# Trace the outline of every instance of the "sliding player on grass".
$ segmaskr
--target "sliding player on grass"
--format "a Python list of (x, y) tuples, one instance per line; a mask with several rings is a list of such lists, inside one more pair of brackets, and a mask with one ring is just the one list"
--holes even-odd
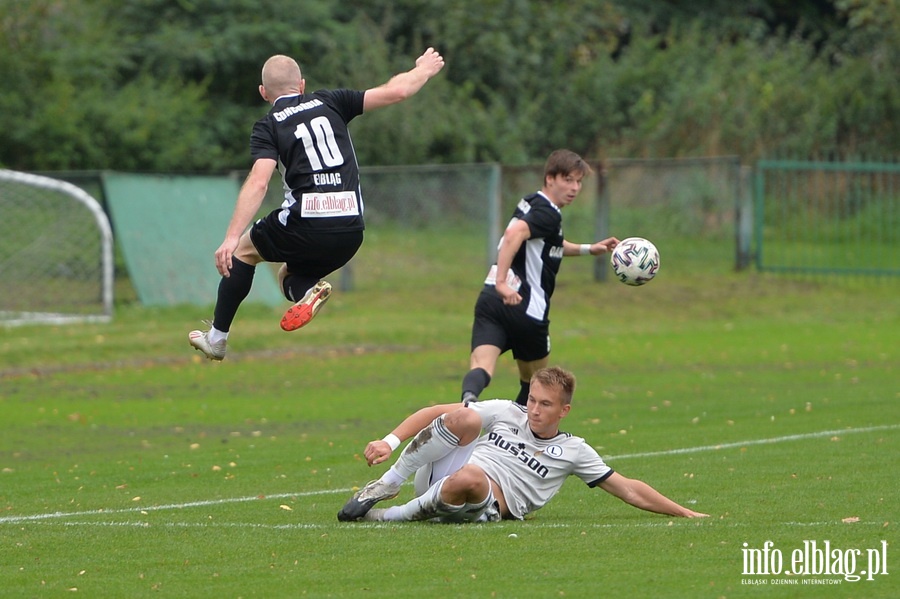
[[(338, 513), (338, 520), (402, 521), (433, 520), (444, 522), (495, 521), (501, 519), (521, 519), (545, 505), (559, 490), (568, 475), (576, 475), (590, 487), (597, 487), (640, 509), (667, 515), (692, 518), (708, 516), (684, 507), (666, 497), (642, 481), (627, 478), (612, 470), (585, 440), (559, 430), (560, 421), (569, 413), (575, 386), (575, 377), (560, 367), (538, 369), (532, 378), (526, 407), (506, 400), (444, 404), (424, 408), (408, 417), (384, 439), (370, 442), (364, 451), (369, 466), (384, 462), (403, 440), (413, 437), (393, 466), (380, 478), (367, 484), (355, 494)], [(382, 509), (372, 509), (377, 502), (395, 497), (399, 492), (401, 484), (415, 473), (415, 498), (405, 504)]]

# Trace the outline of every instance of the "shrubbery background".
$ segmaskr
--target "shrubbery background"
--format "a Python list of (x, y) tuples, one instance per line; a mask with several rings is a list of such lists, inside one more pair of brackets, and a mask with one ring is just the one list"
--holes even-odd
[(362, 165), (500, 161), (507, 164), (542, 160), (551, 149), (565, 145), (592, 157), (666, 157), (737, 154), (748, 162), (763, 156), (842, 158), (893, 157), (900, 149), (900, 80), (895, 73), (900, 60), (900, 2), (896, 0), (699, 0), (691, 3), (660, 0), (455, 0), (362, 0), (352, 3), (317, 0), (296, 3), (268, 0), (0, 0), (0, 166), (23, 170), (113, 169), (148, 171), (215, 171), (246, 168), (249, 127), (267, 108), (256, 92), (261, 64), (273, 53), (287, 53), (299, 60), (309, 89), (328, 87), (368, 88), (411, 66), (416, 55), (432, 44), (447, 58), (447, 69), (413, 101), (359, 119), (352, 127)]

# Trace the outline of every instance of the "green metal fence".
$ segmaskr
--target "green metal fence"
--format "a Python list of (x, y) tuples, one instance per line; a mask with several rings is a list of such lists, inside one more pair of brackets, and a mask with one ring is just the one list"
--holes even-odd
[[(643, 236), (654, 242), (661, 252), (663, 276), (684, 275), (708, 278), (755, 264), (759, 271), (794, 273), (850, 273), (900, 276), (900, 164), (808, 162), (773, 160), (759, 162), (753, 171), (735, 156), (669, 159), (610, 159), (597, 164), (577, 201), (565, 209), (565, 237), (579, 243), (611, 236)], [(478, 286), (495, 255), (497, 242), (517, 200), (541, 186), (543, 164), (518, 165), (473, 164), (362, 168), (362, 177), (368, 226), (364, 248), (335, 280), (343, 289), (370, 292), (385, 287), (409, 286), (414, 291), (423, 279), (437, 279), (449, 286)], [(203, 218), (190, 221), (208, 230), (210, 237), (179, 253), (179, 262), (198, 259), (200, 267), (215, 275), (212, 256), (225, 227)], [(565, 277), (608, 279), (608, 259), (575, 260), (565, 266)], [(86, 189), (94, 188), (108, 210), (100, 173), (59, 173), (55, 174)], [(233, 190), (216, 194), (222, 205), (214, 210), (223, 219), (230, 217), (235, 195)], [(121, 257), (125, 239), (117, 238), (117, 280), (134, 276)], [(280, 186), (272, 184), (262, 212), (277, 207), (282, 200)], [(161, 236), (165, 227), (149, 225), (145, 234)], [(146, 201), (156, 206), (162, 194), (156, 194)]]
[[(611, 159), (605, 162), (596, 213), (596, 237), (603, 238), (608, 233), (621, 239), (632, 236), (644, 237), (652, 241), (661, 252), (661, 273), (692, 272), (710, 276), (746, 267), (750, 233), (748, 211), (744, 206), (744, 171), (737, 156), (662, 159)], [(607, 264), (598, 264), (596, 279), (602, 279), (608, 272)]]
[(755, 202), (754, 229), (755, 257), (758, 270), (774, 272), (900, 276), (900, 163), (857, 162), (847, 163), (768, 160), (759, 162), (756, 167), (754, 197)]

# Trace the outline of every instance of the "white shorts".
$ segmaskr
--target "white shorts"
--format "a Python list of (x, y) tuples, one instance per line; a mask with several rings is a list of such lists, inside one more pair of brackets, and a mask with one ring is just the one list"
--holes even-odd
[(436, 482), (447, 476), (451, 475), (467, 464), (475, 448), (477, 441), (464, 446), (457, 447), (445, 456), (438, 460), (422, 467), (416, 472), (414, 483), (415, 494), (417, 497), (422, 495)]

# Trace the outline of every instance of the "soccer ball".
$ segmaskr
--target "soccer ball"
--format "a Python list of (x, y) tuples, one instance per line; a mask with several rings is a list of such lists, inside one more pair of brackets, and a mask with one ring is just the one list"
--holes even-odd
[(644, 238), (636, 237), (631, 237), (623, 240), (618, 244), (612, 253), (611, 258), (612, 267), (619, 280), (626, 285), (637, 286), (643, 285), (653, 279), (658, 271), (660, 264), (660, 259), (658, 251), (654, 244)]

